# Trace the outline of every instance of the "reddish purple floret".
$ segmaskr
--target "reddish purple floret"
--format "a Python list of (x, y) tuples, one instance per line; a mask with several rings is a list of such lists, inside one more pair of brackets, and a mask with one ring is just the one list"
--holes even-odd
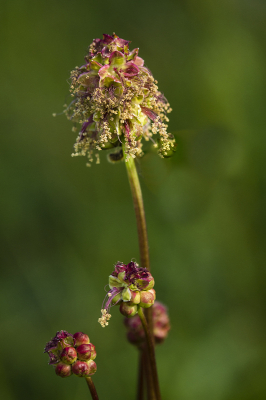
[(55, 364), (59, 362), (59, 353), (57, 350), (60, 345), (61, 349), (69, 344), (66, 340), (66, 339), (70, 337), (73, 338), (73, 335), (67, 332), (68, 331), (61, 330), (56, 333), (55, 337), (50, 340), (46, 345), (44, 351), (44, 353), (48, 353), (48, 354), (50, 358), (49, 364)]
[(132, 284), (136, 286), (137, 288), (141, 290), (145, 289), (153, 278), (149, 271), (147, 269), (140, 267), (134, 262), (130, 262), (130, 263), (126, 265), (122, 264), (118, 264), (115, 266), (115, 270), (113, 271), (111, 275), (115, 277), (117, 277), (120, 272), (124, 272), (125, 270), (125, 274), (124, 281), (130, 285)]
[(139, 289), (145, 289), (153, 278), (151, 274), (146, 268), (142, 268), (132, 261), (127, 265), (123, 264), (118, 264), (115, 266), (115, 270), (113, 271), (111, 275), (117, 277), (120, 272), (124, 272), (125, 270), (126, 275), (125, 273), (124, 281), (128, 283), (129, 285), (133, 284), (134, 285)]

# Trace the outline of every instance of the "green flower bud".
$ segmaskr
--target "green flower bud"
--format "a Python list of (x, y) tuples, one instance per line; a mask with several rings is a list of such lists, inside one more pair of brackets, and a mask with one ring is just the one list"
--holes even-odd
[(151, 289), (147, 291), (141, 291), (140, 294), (140, 301), (139, 306), (143, 307), (144, 308), (148, 308), (153, 305), (156, 298), (156, 293), (154, 289)]
[(120, 306), (120, 310), (121, 314), (129, 318), (135, 316), (137, 314), (138, 310), (138, 306), (130, 302), (122, 302)]
[(140, 302), (140, 292), (138, 291), (131, 291), (131, 302), (134, 304), (139, 304)]

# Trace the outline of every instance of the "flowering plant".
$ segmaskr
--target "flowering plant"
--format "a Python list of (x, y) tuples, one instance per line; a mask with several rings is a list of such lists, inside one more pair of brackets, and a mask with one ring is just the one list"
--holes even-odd
[[(143, 155), (142, 140), (152, 141), (161, 157), (170, 157), (175, 150), (175, 139), (167, 130), (168, 114), (171, 110), (170, 106), (163, 94), (158, 89), (157, 82), (138, 54), (139, 49), (129, 50), (129, 42), (114, 35), (103, 35), (103, 39), (94, 39), (85, 58), (85, 64), (74, 69), (71, 74), (71, 94), (74, 98), (65, 111), (68, 118), (74, 122), (74, 132), (80, 124), (79, 133), (74, 146), (74, 155), (88, 156), (89, 164), (93, 159), (93, 152), (99, 163), (99, 150), (112, 149), (108, 159), (112, 161), (124, 159), (131, 189), (136, 217), (139, 241), (140, 265), (132, 261), (128, 264), (116, 263), (114, 270), (109, 276), (109, 290), (103, 304), (99, 321), (102, 327), (107, 326), (111, 316), (110, 311), (111, 306), (118, 305), (121, 313), (129, 319), (126, 325), (130, 342), (138, 345), (140, 352), (140, 368), (138, 390), (138, 398), (143, 400), (144, 386), (144, 375), (148, 400), (161, 400), (154, 347), (154, 342), (162, 342), (170, 328), (169, 319), (164, 306), (160, 303), (155, 303), (156, 295), (154, 288), (155, 281), (150, 271), (149, 251), (146, 224), (142, 194), (134, 159)], [(55, 368), (56, 374), (62, 377), (67, 377), (73, 374), (85, 378), (90, 390), (93, 400), (98, 400), (98, 395), (91, 378), (97, 368), (94, 360), (96, 356), (95, 348), (90, 342), (88, 336), (80, 332), (73, 335), (61, 330), (45, 347), (45, 352), (49, 354), (50, 362)]]

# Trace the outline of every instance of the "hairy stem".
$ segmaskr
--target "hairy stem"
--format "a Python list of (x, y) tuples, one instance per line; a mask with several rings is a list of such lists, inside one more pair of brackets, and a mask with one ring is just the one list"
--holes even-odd
[(158, 376), (156, 363), (154, 347), (154, 343), (153, 342), (151, 333), (146, 319), (142, 308), (140, 307), (139, 306), (138, 314), (141, 320), (143, 328), (144, 329), (147, 343), (147, 348), (149, 356), (150, 363), (153, 380), (154, 387), (157, 400), (161, 400), (161, 399)]
[(95, 400), (99, 400), (99, 398), (94, 384), (91, 377), (87, 377), (85, 378), (89, 388), (91, 395), (92, 399)]

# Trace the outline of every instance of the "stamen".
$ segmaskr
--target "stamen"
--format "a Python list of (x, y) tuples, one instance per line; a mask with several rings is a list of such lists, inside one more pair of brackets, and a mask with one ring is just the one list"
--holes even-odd
[(98, 321), (102, 327), (108, 326), (109, 323), (106, 321), (109, 321), (111, 317), (111, 314), (107, 313), (107, 310), (106, 309), (102, 309), (101, 312), (102, 313), (102, 317), (98, 319)]

